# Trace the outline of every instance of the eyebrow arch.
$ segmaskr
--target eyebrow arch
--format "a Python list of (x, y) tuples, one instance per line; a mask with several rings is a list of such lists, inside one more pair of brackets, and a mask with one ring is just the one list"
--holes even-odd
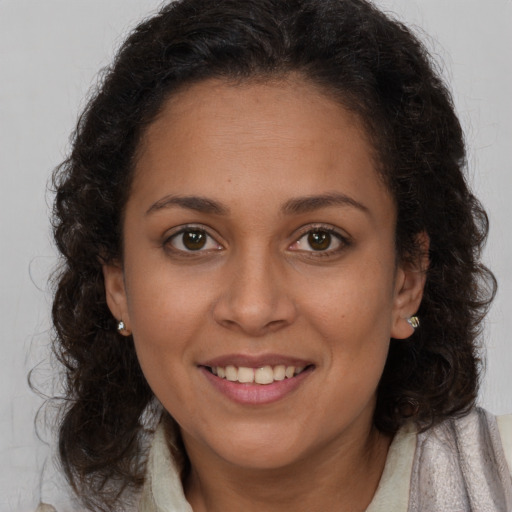
[(335, 193), (318, 195), (295, 198), (288, 201), (283, 205), (282, 210), (283, 213), (288, 215), (308, 213), (319, 209), (334, 206), (347, 206), (355, 208), (365, 213), (369, 213), (368, 208), (361, 203), (350, 197), (344, 194)]
[(217, 202), (210, 199), (198, 196), (182, 196), (168, 195), (157, 201), (146, 211), (146, 215), (167, 208), (175, 206), (200, 212), (209, 214), (226, 215), (229, 213), (229, 209), (225, 206)]

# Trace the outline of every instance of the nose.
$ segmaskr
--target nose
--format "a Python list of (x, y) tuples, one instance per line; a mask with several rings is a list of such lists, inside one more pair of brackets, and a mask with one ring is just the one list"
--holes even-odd
[(213, 311), (216, 322), (227, 328), (237, 330), (254, 337), (263, 336), (268, 333), (276, 331), (293, 323), (297, 314), (297, 308), (288, 291), (285, 274), (279, 264), (274, 263), (271, 257), (263, 255), (258, 255), (245, 256), (241, 255), (225, 269), (226, 278)]

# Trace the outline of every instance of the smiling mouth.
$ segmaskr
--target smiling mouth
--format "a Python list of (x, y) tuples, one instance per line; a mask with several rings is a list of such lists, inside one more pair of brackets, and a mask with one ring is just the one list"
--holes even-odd
[(313, 365), (303, 366), (299, 366), (277, 365), (273, 366), (267, 365), (262, 367), (254, 368), (239, 366), (230, 365), (226, 366), (204, 366), (208, 371), (219, 378), (233, 382), (237, 382), (247, 384), (252, 384), (267, 385), (295, 377), (299, 375), (306, 370), (314, 368)]

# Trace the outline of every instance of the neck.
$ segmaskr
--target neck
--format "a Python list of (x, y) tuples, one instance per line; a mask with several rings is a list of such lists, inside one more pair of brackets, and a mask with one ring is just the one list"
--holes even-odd
[[(234, 467), (222, 459), (216, 460), (201, 452), (197, 452), (186, 442), (192, 466), (192, 470), (185, 484), (185, 492), (194, 512), (214, 512), (240, 510), (251, 512), (263, 510), (267, 512), (309, 512), (314, 509), (329, 512), (363, 512), (371, 502), (377, 488), (384, 466), (391, 439), (372, 427), (359, 441), (343, 442), (334, 440), (297, 461), (284, 467), (268, 469), (259, 469)], [(194, 458), (195, 453), (202, 454)]]

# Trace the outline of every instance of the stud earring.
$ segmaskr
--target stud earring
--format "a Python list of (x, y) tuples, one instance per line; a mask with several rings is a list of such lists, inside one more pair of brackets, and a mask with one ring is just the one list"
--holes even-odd
[(406, 320), (409, 325), (415, 329), (416, 329), (419, 327), (420, 323), (420, 321), (418, 317), (416, 316), (412, 316), (406, 319)]
[(117, 327), (117, 331), (121, 334), (126, 336), (130, 334), (130, 332), (126, 327), (125, 323), (121, 320), (118, 323)]

